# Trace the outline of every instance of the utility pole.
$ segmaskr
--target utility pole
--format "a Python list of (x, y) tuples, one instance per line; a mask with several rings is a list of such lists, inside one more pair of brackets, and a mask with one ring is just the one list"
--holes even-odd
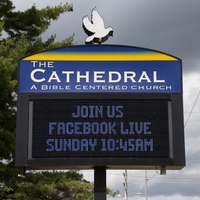
[(126, 169), (124, 174), (123, 172), (124, 178), (125, 176), (125, 181), (123, 185), (124, 185), (125, 191), (125, 200), (128, 200), (128, 188), (127, 175), (127, 171)]
[(145, 170), (145, 192), (146, 200), (148, 200), (148, 189), (147, 184), (148, 180), (147, 175), (147, 170)]

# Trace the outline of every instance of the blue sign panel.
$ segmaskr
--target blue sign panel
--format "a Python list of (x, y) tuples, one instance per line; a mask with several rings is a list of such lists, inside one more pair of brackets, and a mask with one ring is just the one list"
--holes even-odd
[(173, 56), (150, 50), (132, 47), (108, 45), (94, 45), (92, 46), (76, 46), (65, 48), (50, 50), (27, 57), (20, 60), (19, 87), (19, 93), (43, 93), (84, 92), (119, 92), (152, 93), (182, 93), (181, 66), (181, 61)]

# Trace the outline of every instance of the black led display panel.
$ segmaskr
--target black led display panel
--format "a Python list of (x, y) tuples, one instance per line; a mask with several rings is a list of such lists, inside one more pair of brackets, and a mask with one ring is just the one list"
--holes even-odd
[(96, 158), (100, 157), (111, 158), (123, 157), (130, 158), (170, 158), (169, 134), (170, 130), (169, 126), (170, 122), (169, 110), (170, 101), (163, 99), (90, 99), (35, 99), (29, 101), (32, 115), (30, 122), (31, 130), (31, 158)]

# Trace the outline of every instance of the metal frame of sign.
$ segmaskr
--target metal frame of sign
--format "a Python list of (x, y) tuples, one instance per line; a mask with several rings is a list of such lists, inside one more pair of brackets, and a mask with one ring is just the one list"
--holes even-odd
[[(178, 82), (179, 85), (177, 91), (165, 92), (167, 91), (155, 92), (130, 92), (128, 89), (128, 92), (122, 91), (118, 92), (100, 91), (102, 92), (94, 91), (70, 91), (66, 92), (36, 91), (25, 91), (23, 86), (24, 84), (22, 75), (24, 75), (23, 73), (24, 66), (20, 68), (19, 77), (19, 88), (17, 108), (17, 126), (16, 149), (16, 166), (23, 166), (27, 169), (91, 169), (95, 166), (105, 166), (110, 169), (160, 169), (161, 166), (171, 170), (182, 169), (185, 165), (184, 131), (183, 118), (183, 109), (182, 90), (181, 67), (180, 68)], [(100, 102), (103, 99), (132, 99), (136, 100), (140, 99), (143, 100), (150, 99), (148, 100), (157, 99), (166, 100), (170, 102), (170, 106), (168, 115), (169, 117), (169, 131), (168, 135), (169, 141), (169, 157), (162, 158), (160, 157), (156, 158), (150, 157), (122, 157), (106, 157), (102, 156), (80, 157), (66, 157), (58, 158), (51, 157), (34, 158), (32, 155), (32, 143), (33, 145), (32, 136), (33, 132), (32, 128), (33, 116), (33, 108), (30, 102), (35, 99), (70, 99), (68, 100), (77, 99), (99, 99)], [(116, 45), (101, 45), (105, 47), (101, 47), (94, 45), (96, 46), (80, 46), (69, 48), (71, 53), (76, 52), (76, 48), (78, 49), (83, 47), (83, 49), (87, 48), (92, 49), (109, 47), (112, 51), (116, 48), (120, 49), (126, 48), (130, 49), (134, 47), (127, 47)], [(97, 75), (96, 80), (103, 81), (105, 79), (102, 72)], [(152, 79), (152, 77), (144, 75), (143, 78), (148, 81), (148, 78)], [(58, 76), (54, 76), (54, 80), (58, 80), (59, 73)], [(176, 59), (181, 65), (181, 60), (175, 58)], [(169, 55), (158, 52), (160, 54), (168, 56)], [(142, 51), (147, 49), (137, 48)], [(147, 50), (155, 53), (157, 51)], [(22, 59), (20, 64), (24, 65)], [(42, 77), (37, 77), (39, 81)], [(41, 58), (42, 61), (47, 59)], [(139, 61), (136, 61), (138, 66)], [(163, 79), (163, 75), (160, 79), (159, 80)], [(26, 60), (26, 66), (28, 67)], [(28, 73), (31, 73), (30, 69)], [(31, 58), (30, 60), (35, 60)]]
[[(26, 117), (30, 115), (29, 110), (29, 99), (55, 99), (55, 96), (54, 94), (46, 94), (45, 97), (40, 94), (32, 94), (28, 95), (24, 94), (19, 94), (18, 99), (18, 108), (20, 108), (18, 112), (18, 131), (17, 144), (18, 148), (16, 156), (17, 165), (25, 166), (29, 169), (50, 169), (73, 168), (84, 169), (91, 168), (94, 166), (106, 166), (112, 169), (125, 169), (123, 168), (132, 169), (153, 169), (158, 168), (161, 166), (166, 166), (166, 169), (181, 169), (185, 165), (184, 146), (184, 138), (181, 131), (183, 125), (182, 121), (183, 121), (182, 117), (183, 115), (180, 102), (182, 102), (182, 98), (181, 95), (162, 94), (156, 95), (156, 100), (159, 96), (159, 99), (167, 99), (171, 101), (171, 117), (173, 122), (171, 127), (172, 131), (172, 135), (170, 141), (170, 150), (171, 148), (170, 158), (122, 158), (106, 158), (102, 157), (94, 158), (42, 158), (33, 158), (30, 156), (31, 148), (32, 141), (30, 135), (26, 134), (31, 131), (28, 129), (32, 128), (29, 126), (31, 118)], [(95, 98), (106, 99), (121, 99), (125, 98), (132, 99), (155, 99), (155, 94), (127, 94), (123, 95), (123, 97), (119, 94), (95, 94)], [(87, 98), (91, 99), (94, 98), (94, 94), (77, 93), (79, 94), (57, 94), (56, 99), (71, 99)]]

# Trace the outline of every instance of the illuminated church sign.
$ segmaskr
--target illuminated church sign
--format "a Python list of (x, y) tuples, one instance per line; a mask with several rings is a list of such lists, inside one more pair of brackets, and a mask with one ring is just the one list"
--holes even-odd
[(106, 166), (113, 169), (136, 168), (151, 169), (164, 166), (168, 169), (181, 169), (185, 164), (182, 100), (182, 83), (181, 60), (173, 56), (152, 50), (135, 47), (112, 45), (86, 45), (49, 50), (22, 58), (19, 62), (19, 84), (17, 130), (16, 166), (25, 166), (30, 169), (67, 168), (89, 169), (95, 166)]

